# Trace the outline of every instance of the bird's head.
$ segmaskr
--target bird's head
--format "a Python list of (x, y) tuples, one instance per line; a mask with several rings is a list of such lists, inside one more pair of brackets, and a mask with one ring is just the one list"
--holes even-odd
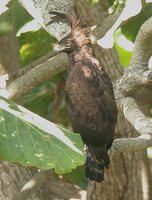
[(65, 37), (59, 41), (59, 44), (57, 48), (56, 49), (57, 51), (61, 51), (69, 53), (73, 51), (76, 51), (82, 48), (82, 46), (87, 44), (91, 42), (90, 41), (89, 35), (90, 29), (85, 27), (82, 24), (82, 18), (79, 18), (77, 12), (75, 8), (72, 16), (70, 15), (65, 14), (54, 11), (50, 11), (49, 13), (54, 15), (55, 16), (51, 18), (53, 19), (47, 24), (52, 24), (52, 23), (60, 20), (64, 21), (63, 20), (70, 25), (71, 29), (70, 35), (69, 33), (66, 37)]
[(72, 52), (75, 48), (76, 50), (76, 45), (74, 41), (73, 42), (72, 38), (70, 34), (68, 35), (59, 41), (59, 45), (55, 47), (55, 51), (64, 52), (69, 53)]

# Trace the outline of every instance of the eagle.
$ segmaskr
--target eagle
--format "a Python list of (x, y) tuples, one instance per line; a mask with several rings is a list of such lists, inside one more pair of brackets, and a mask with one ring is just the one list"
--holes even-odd
[(70, 25), (71, 29), (70, 33), (65, 37), (59, 41), (59, 45), (58, 50), (62, 52), (67, 52), (69, 59), (68, 73), (66, 82), (65, 93), (66, 102), (69, 116), (72, 128), (75, 133), (79, 133), (86, 147), (86, 153), (85, 174), (88, 179), (92, 181), (101, 182), (104, 178), (104, 169), (109, 167), (110, 163), (110, 159), (108, 155), (108, 150), (111, 146), (114, 138), (115, 127), (117, 120), (117, 109), (114, 96), (114, 92), (112, 83), (110, 78), (104, 69), (104, 68), (100, 62), (96, 57), (89, 36), (91, 29), (82, 24), (82, 19), (78, 16), (76, 8), (72, 15), (69, 15), (62, 13), (54, 11), (49, 11), (53, 16), (51, 21), (47, 24), (53, 23), (54, 21), (63, 20)]

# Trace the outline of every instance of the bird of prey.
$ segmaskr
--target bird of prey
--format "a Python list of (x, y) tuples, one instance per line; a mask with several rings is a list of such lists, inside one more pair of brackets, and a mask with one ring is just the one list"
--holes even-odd
[(108, 150), (111, 146), (113, 141), (115, 129), (115, 125), (117, 120), (117, 109), (114, 97), (113, 86), (111, 81), (100, 62), (96, 57), (89, 37), (90, 29), (83, 25), (82, 26), (82, 21), (78, 16), (76, 11), (71, 15), (61, 13), (54, 11), (50, 11), (50, 14), (54, 15), (50, 23), (59, 20), (63, 20), (69, 24), (71, 28), (71, 32), (59, 42), (59, 50), (67, 53), (69, 57), (69, 62), (68, 73), (65, 90), (66, 100), (67, 107), (70, 120), (73, 131), (80, 134), (84, 143), (86, 146), (86, 156), (85, 173), (87, 178), (93, 181), (100, 182), (104, 179), (104, 169), (109, 167), (110, 161), (108, 154)]

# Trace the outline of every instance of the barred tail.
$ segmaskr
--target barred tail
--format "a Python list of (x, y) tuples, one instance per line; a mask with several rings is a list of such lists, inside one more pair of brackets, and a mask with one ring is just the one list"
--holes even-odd
[(86, 177), (92, 181), (101, 182), (103, 179), (104, 181), (104, 171), (105, 167), (108, 168), (110, 164), (110, 159), (108, 155), (106, 146), (100, 147), (98, 147), (88, 146), (86, 152), (86, 158), (85, 173)]

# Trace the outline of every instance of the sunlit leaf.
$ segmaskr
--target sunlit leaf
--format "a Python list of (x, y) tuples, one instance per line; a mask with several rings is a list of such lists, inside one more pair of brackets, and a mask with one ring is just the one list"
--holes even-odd
[(104, 37), (103, 37), (98, 40), (97, 41), (98, 45), (102, 46), (104, 48), (112, 48), (114, 43), (114, 33), (119, 26), (120, 26), (122, 22), (127, 20), (132, 17), (136, 15), (141, 11), (142, 7), (141, 0), (130, 0), (126, 1), (126, 4), (122, 12), (115, 23), (114, 24), (107, 32)]
[(41, 169), (47, 170), (48, 169), (55, 168), (56, 173), (60, 174), (64, 173), (69, 172), (77, 167), (84, 164), (84, 158), (82, 152), (83, 146), (79, 135), (71, 132), (66, 129), (48, 121), (43, 118), (12, 102), (1, 97), (0, 98), (0, 159), (5, 160), (11, 162), (16, 162), (21, 164), (25, 166), (35, 166)]
[(127, 67), (129, 64), (131, 60), (133, 50), (134, 46), (134, 44), (124, 36), (120, 28), (116, 31), (115, 36), (115, 47), (117, 51), (119, 59), (120, 62), (123, 67)]

